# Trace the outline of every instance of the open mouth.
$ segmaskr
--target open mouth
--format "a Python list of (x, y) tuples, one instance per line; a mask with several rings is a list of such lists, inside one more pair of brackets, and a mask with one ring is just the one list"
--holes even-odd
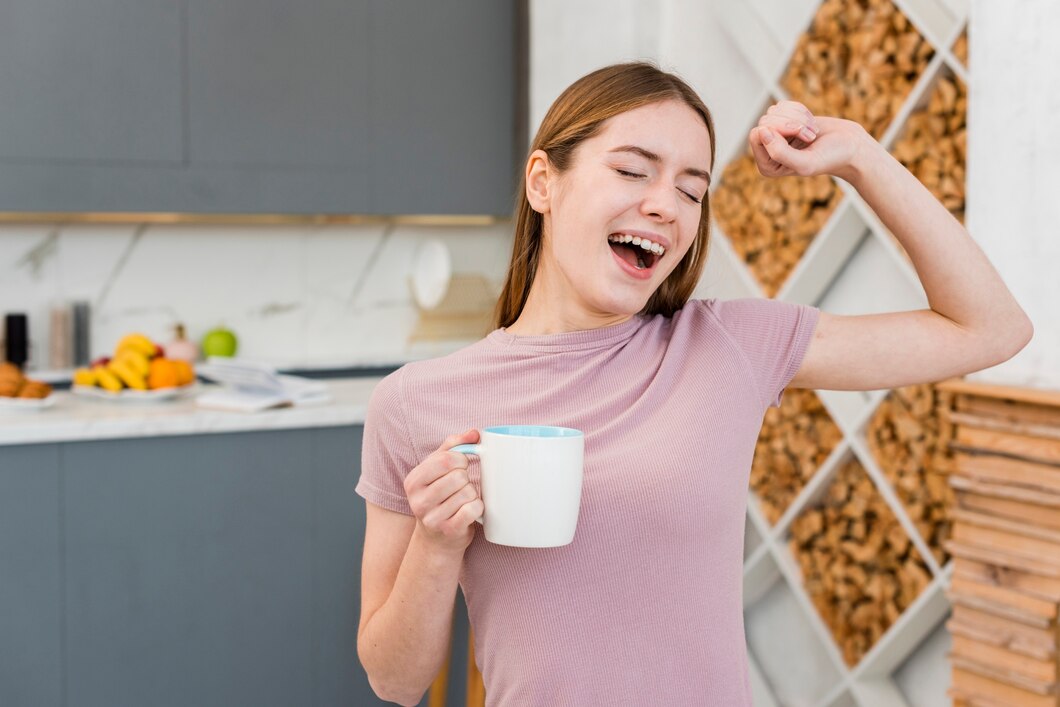
[(608, 236), (609, 245), (619, 258), (637, 270), (650, 270), (665, 253), (665, 248), (645, 238), (636, 237), (626, 234), (616, 233)]

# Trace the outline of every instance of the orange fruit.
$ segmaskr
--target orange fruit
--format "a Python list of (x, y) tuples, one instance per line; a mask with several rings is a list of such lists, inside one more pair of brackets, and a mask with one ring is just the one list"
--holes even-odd
[(172, 362), (177, 370), (177, 375), (178, 385), (185, 385), (194, 382), (195, 378), (195, 374), (192, 366), (188, 361), (174, 359)]
[(157, 389), (175, 387), (179, 384), (179, 376), (178, 367), (174, 365), (175, 361), (159, 357), (150, 361), (150, 368), (148, 374), (147, 381), (149, 389)]

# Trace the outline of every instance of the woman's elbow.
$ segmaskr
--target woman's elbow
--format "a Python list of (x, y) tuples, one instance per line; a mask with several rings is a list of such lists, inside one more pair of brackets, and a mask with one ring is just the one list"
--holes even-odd
[(381, 675), (379, 670), (374, 669), (369, 655), (363, 642), (359, 640), (357, 647), (358, 658), (364, 670), (371, 688), (378, 698), (384, 701), (396, 703), (406, 707), (414, 707), (419, 704), (426, 690), (425, 688), (416, 692), (415, 688), (410, 690), (408, 685), (394, 685)]
[(389, 684), (382, 682), (375, 676), (368, 671), (368, 681), (371, 688), (378, 698), (384, 701), (398, 704), (404, 707), (414, 707), (419, 704), (426, 690), (421, 690), (417, 692), (412, 692), (408, 691), (407, 686), (401, 686)]
[(1025, 348), (1033, 338), (1034, 328), (1030, 319), (1023, 314), (1014, 321), (1007, 323), (1004, 329), (996, 328), (985, 335), (982, 341), (982, 350), (989, 353), (989, 359), (987, 367), (998, 365), (1012, 358)]
[(1011, 337), (1010, 352), (1005, 360), (1014, 356), (1025, 348), (1029, 344), (1033, 337), (1034, 331), (1034, 327), (1029, 317), (1024, 314), (1019, 319), (1015, 326), (1015, 332)]

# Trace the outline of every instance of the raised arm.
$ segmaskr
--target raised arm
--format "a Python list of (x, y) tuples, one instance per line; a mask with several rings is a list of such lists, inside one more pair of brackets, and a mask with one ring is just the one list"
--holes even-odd
[(990, 367), (1013, 357), (1032, 339), (1033, 325), (988, 259), (957, 219), (911, 174), (859, 125), (849, 120), (813, 116), (800, 102), (784, 101), (771, 107), (748, 136), (761, 173), (768, 177), (828, 174), (842, 178), (853, 186), (907, 251), (926, 293), (930, 309), (854, 316), (834, 315), (822, 312), (813, 338), (790, 387), (844, 390), (873, 390), (941, 380)]

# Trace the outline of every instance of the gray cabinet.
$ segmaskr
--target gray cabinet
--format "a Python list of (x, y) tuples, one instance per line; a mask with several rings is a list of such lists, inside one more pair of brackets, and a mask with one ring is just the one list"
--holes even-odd
[[(121, 164), (152, 164), (172, 168), (182, 162), (181, 100), (181, 8), (171, 0), (5, 0), (0, 7), (0, 149), (0, 168), (7, 175), (26, 165), (52, 166), (58, 174), (64, 166), (89, 163), (116, 167)], [(4, 194), (2, 210), (17, 206)]]
[[(355, 706), (378, 704), (356, 655), (365, 506), (354, 490), (360, 466), (361, 427), (330, 428), (0, 447), (0, 703), (6, 707), (164, 705)], [(451, 694), (462, 691), (467, 626), (458, 621)]]
[(295, 4), (274, 0), (145, 0), (13, 0), (0, 9), (0, 91), (6, 100), (0, 114), (0, 211), (113, 211), (227, 213), (511, 214), (517, 151), (516, 105), (526, 86), (517, 79), (517, 0), (460, 0), (449, 3), (425, 3), (412, 0), (310, 0)]
[(60, 453), (57, 445), (0, 448), (0, 705), (49, 707), (63, 704), (63, 626), (62, 617), (63, 593), (61, 552), (64, 533), (60, 521)]
[(513, 206), (515, 164), (513, 154), (516, 97), (514, 3), (507, 0), (462, 0), (458, 2), (421, 2), (414, 0), (375, 0), (372, 5), (371, 119), (374, 210), (381, 213), (401, 213), (404, 203), (418, 203), (421, 213), (489, 213), (510, 216)]

